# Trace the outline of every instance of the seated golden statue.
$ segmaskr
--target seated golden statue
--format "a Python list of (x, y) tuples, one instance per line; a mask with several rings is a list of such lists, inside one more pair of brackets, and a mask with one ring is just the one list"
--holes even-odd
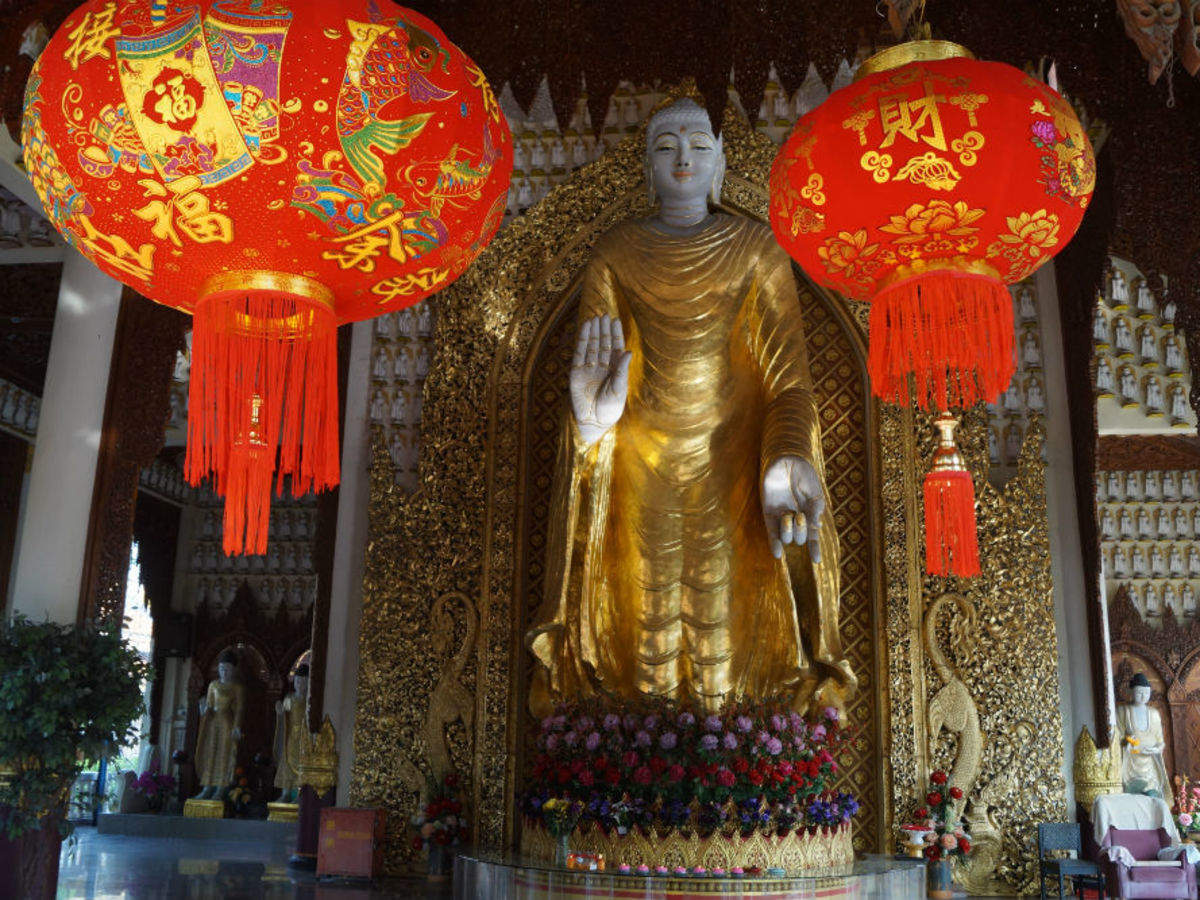
[(838, 627), (838, 536), (824, 515), (828, 503), (816, 405), (812, 395), (801, 314), (790, 262), (765, 224), (708, 210), (720, 195), (725, 166), (723, 148), (703, 108), (686, 98), (661, 109), (647, 125), (647, 182), (660, 207), (652, 218), (620, 224), (598, 239), (579, 301), (579, 331), (570, 377), (572, 411), (563, 427), (551, 507), (546, 599), (525, 639), (538, 663), (531, 690), (531, 710), (543, 716), (556, 700), (601, 693), (623, 698), (664, 697), (713, 711), (728, 700), (790, 696), (796, 709), (841, 704), (856, 681), (842, 650)]

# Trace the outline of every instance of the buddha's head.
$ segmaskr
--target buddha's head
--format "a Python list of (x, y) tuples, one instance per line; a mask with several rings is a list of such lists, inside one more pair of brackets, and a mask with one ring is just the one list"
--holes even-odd
[(719, 202), (726, 165), (722, 139), (715, 134), (707, 111), (690, 98), (682, 98), (655, 113), (647, 125), (646, 179), (651, 201), (686, 202), (708, 197), (713, 203)]
[(1130, 682), (1130, 687), (1133, 704), (1139, 706), (1145, 706), (1149, 701), (1152, 690), (1148, 679), (1144, 673), (1138, 672), (1133, 677)]
[(293, 684), (296, 693), (301, 696), (307, 696), (309, 688), (309, 682), (310, 670), (308, 664), (300, 664), (293, 675)]
[(223, 684), (228, 684), (233, 681), (237, 671), (238, 659), (236, 653), (232, 650), (228, 649), (221, 652), (218, 658), (218, 663), (217, 667), (218, 675), (218, 680)]

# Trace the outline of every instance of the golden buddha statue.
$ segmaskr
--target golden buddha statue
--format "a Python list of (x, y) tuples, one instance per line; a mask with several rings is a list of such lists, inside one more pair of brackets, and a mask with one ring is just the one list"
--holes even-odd
[(225, 650), (218, 656), (218, 678), (210, 682), (199, 706), (200, 722), (195, 755), (196, 776), (203, 789), (195, 799), (210, 800), (222, 800), (233, 782), (236, 765), (237, 747), (242, 735), (241, 728), (245, 702), (245, 687), (236, 680), (237, 656), (232, 650)]
[(300, 752), (308, 733), (306, 720), (310, 670), (308, 664), (300, 664), (292, 677), (293, 691), (276, 703), (277, 718), (274, 745), (277, 764), (274, 786), (281, 790), (279, 803), (296, 803), (300, 787), (299, 774)]
[(722, 146), (703, 107), (685, 98), (658, 110), (647, 126), (647, 183), (660, 208), (652, 218), (620, 224), (599, 238), (585, 275), (579, 306), (579, 331), (570, 375), (572, 411), (564, 425), (551, 504), (545, 601), (525, 639), (537, 662), (529, 705), (543, 716), (557, 699), (603, 694), (626, 698), (665, 697), (713, 711), (728, 700), (789, 697), (795, 709), (841, 704), (857, 682), (842, 651), (838, 625), (839, 582), (837, 534), (824, 515), (828, 503), (817, 410), (811, 389), (801, 312), (790, 261), (765, 224), (708, 210), (708, 200), (718, 201), (726, 165)]

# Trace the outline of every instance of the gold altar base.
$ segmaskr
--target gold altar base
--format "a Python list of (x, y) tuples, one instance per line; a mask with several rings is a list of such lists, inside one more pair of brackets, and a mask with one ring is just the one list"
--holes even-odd
[(274, 802), (269, 802), (267, 806), (268, 808), (268, 821), (281, 822), (294, 822), (298, 821), (298, 804), (294, 803)]
[[(571, 852), (603, 854), (607, 867), (613, 868), (623, 863), (631, 866), (705, 868), (781, 869), (789, 873), (833, 868), (854, 863), (851, 829), (846, 824), (833, 829), (824, 828), (791, 832), (783, 837), (755, 833), (747, 837), (725, 835), (718, 833), (705, 837), (673, 830), (659, 834), (644, 834), (636, 830), (628, 834), (606, 833), (599, 827), (589, 825), (576, 828), (569, 839)], [(521, 852), (529, 857), (542, 861), (553, 861), (556, 841), (545, 828), (538, 825), (527, 825), (522, 831)]]
[(227, 803), (223, 800), (213, 800), (192, 798), (185, 801), (183, 815), (192, 818), (225, 818), (227, 813)]

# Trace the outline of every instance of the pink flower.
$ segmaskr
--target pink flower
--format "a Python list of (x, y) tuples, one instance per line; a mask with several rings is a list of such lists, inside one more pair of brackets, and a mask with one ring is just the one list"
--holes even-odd
[(725, 732), (722, 741), (724, 747), (729, 750), (737, 749), (738, 743), (737, 737), (731, 732)]
[(601, 735), (597, 732), (591, 732), (587, 737), (585, 743), (586, 749), (590, 752), (594, 752), (599, 746), (601, 742)]
[(747, 716), (742, 715), (737, 717), (736, 722), (736, 726), (739, 731), (743, 733), (748, 733), (753, 727), (753, 721)]
[(1050, 145), (1056, 142), (1057, 136), (1057, 130), (1052, 120), (1040, 119), (1034, 121), (1031, 126), (1031, 130), (1034, 136), (1044, 145)]
[(956, 848), (958, 844), (958, 839), (952, 834), (947, 833), (941, 836), (940, 842), (943, 848), (947, 850), (952, 850)]
[(1179, 825), (1185, 828), (1190, 827), (1193, 821), (1193, 818), (1191, 814), (1185, 812), (1180, 814), (1177, 819)]
[(732, 787), (736, 781), (736, 777), (733, 772), (725, 768), (721, 768), (717, 774), (717, 780), (719, 785), (726, 787)]
[(838, 721), (839, 715), (837, 708), (832, 706), (828, 706), (823, 709), (823, 716), (828, 720), (832, 722)]

